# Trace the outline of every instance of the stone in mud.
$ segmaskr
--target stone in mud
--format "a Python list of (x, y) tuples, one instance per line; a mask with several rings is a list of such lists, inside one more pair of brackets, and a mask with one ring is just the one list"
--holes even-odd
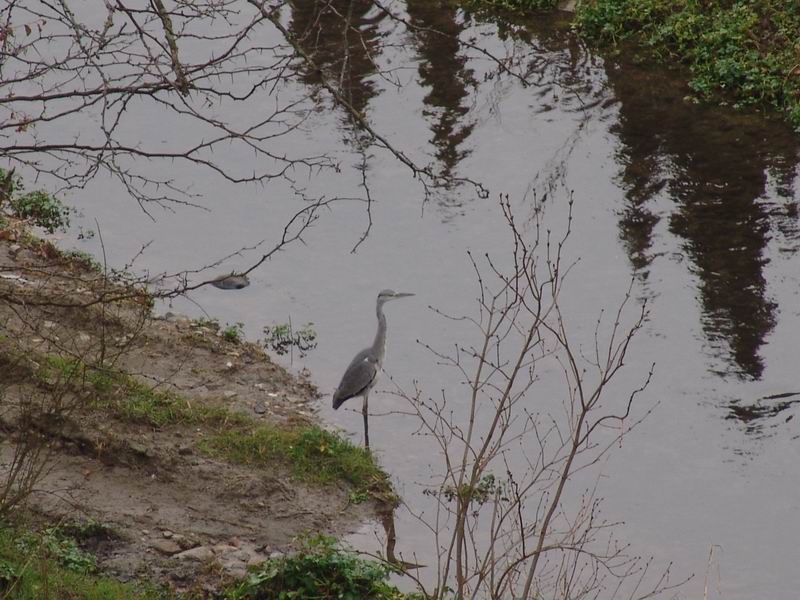
[(175, 313), (168, 311), (161, 318), (166, 321), (171, 322), (181, 323), (186, 322), (190, 322), (191, 318), (188, 316), (183, 314)]
[(162, 554), (170, 556), (181, 552), (181, 548), (178, 543), (171, 539), (160, 539), (154, 541), (150, 544), (153, 549)]
[(247, 573), (246, 565), (240, 561), (236, 560), (232, 560), (227, 557), (220, 559), (220, 564), (224, 570), (234, 577), (239, 578), (245, 577)]
[(176, 558), (183, 560), (189, 560), (201, 562), (205, 562), (214, 558), (214, 552), (206, 546), (200, 546), (175, 554)]

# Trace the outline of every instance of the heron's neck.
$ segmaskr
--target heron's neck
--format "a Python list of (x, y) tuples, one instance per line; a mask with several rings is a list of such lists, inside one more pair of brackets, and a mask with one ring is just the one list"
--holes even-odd
[(378, 358), (379, 361), (382, 361), (385, 352), (386, 332), (387, 327), (386, 322), (386, 318), (383, 312), (382, 304), (378, 304), (376, 309), (378, 321), (378, 327), (372, 348)]

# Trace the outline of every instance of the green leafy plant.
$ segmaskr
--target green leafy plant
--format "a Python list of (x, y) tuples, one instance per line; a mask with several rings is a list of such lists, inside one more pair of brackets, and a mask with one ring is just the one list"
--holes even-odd
[(221, 330), (221, 335), (226, 341), (237, 344), (241, 342), (243, 338), (243, 333), (244, 324), (240, 322), (233, 324), (227, 324), (226, 327)]
[(689, 84), (697, 99), (716, 101), (736, 107), (751, 105), (774, 108), (785, 112), (790, 122), (800, 128), (800, 48), (797, 44), (797, 33), (800, 29), (800, 4), (793, 2), (772, 2), (768, 0), (755, 0), (748, 2), (678, 0), (674, 2), (659, 0), (593, 0), (579, 3), (575, 24), (583, 36), (598, 43), (616, 47), (625, 40), (631, 39), (656, 59), (665, 62), (680, 62), (688, 66), (691, 73)]
[(228, 594), (229, 600), (299, 600), (303, 599), (336, 600), (391, 599), (411, 599), (386, 581), (393, 570), (388, 564), (362, 559), (350, 552), (341, 549), (331, 537), (317, 536), (307, 540), (299, 552), (295, 555), (265, 562), (243, 582)]
[(0, 168), (0, 206), (10, 201), (16, 188), (19, 184), (20, 180), (19, 176), (15, 176), (14, 169), (7, 171)]
[(20, 193), (25, 189), (21, 177), (15, 175), (14, 170), (8, 171), (0, 169), (0, 206), (8, 204), (15, 215), (20, 218), (30, 220), (36, 225), (43, 228), (49, 233), (53, 234), (57, 230), (66, 230), (70, 223), (70, 215), (75, 211), (50, 194), (42, 190), (37, 190), (25, 193)]
[(82, 550), (74, 539), (68, 536), (58, 527), (44, 529), (40, 534), (26, 533), (17, 540), (17, 547), (22, 553), (31, 554), (35, 553), (56, 562), (62, 567), (68, 570), (79, 573), (93, 573), (97, 571), (97, 565), (94, 556)]
[(16, 570), (11, 563), (4, 559), (0, 558), (0, 592), (7, 590), (9, 588), (16, 578)]
[(41, 190), (37, 190), (11, 199), (11, 204), (16, 215), (24, 219), (30, 219), (36, 225), (41, 227), (51, 234), (58, 230), (65, 230), (69, 226), (72, 209), (64, 205), (60, 200)]
[(143, 584), (121, 583), (113, 579), (96, 574), (93, 556), (80, 550), (74, 542), (66, 541), (65, 533), (58, 528), (52, 528), (38, 533), (0, 526), (0, 598), (6, 600), (177, 600), (176, 596), (167, 591)]
[(308, 352), (317, 346), (317, 335), (313, 327), (313, 322), (306, 323), (301, 329), (293, 330), (291, 320), (287, 323), (279, 324), (265, 327), (263, 331), (265, 335), (263, 342), (266, 347), (271, 349), (279, 355), (283, 355), (295, 348), (297, 348), (301, 357), (305, 356)]
[(503, 487), (501, 483), (496, 480), (494, 474), (488, 473), (483, 476), (476, 485), (463, 484), (459, 489), (452, 485), (445, 486), (439, 490), (431, 489), (426, 489), (422, 492), (426, 495), (433, 496), (442, 495), (447, 501), (451, 502), (457, 499), (466, 505), (473, 503), (482, 505), (489, 501), (494, 499), (497, 494), (500, 494), (500, 499), (505, 499), (503, 495)]
[(103, 268), (101, 264), (95, 260), (95, 258), (90, 254), (80, 250), (74, 249), (72, 250), (62, 250), (61, 255), (65, 258), (76, 262), (84, 266), (86, 269), (97, 272), (102, 272)]

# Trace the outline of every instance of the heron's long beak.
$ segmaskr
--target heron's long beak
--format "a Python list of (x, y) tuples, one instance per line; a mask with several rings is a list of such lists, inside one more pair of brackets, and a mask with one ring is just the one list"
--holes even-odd
[(416, 294), (412, 293), (395, 293), (393, 297), (395, 299), (399, 298), (406, 297), (414, 296)]

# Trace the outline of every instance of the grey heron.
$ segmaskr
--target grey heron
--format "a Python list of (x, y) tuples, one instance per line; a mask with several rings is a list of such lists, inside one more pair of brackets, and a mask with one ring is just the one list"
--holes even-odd
[(363, 397), (362, 413), (364, 422), (364, 438), (365, 448), (369, 449), (368, 418), (368, 398), (370, 390), (375, 384), (384, 359), (387, 327), (386, 318), (383, 312), (383, 305), (391, 300), (415, 295), (411, 293), (399, 293), (389, 289), (380, 291), (377, 297), (376, 311), (378, 320), (378, 328), (372, 345), (356, 354), (347, 368), (333, 396), (332, 405), (334, 410), (339, 408), (346, 400), (359, 396)]

